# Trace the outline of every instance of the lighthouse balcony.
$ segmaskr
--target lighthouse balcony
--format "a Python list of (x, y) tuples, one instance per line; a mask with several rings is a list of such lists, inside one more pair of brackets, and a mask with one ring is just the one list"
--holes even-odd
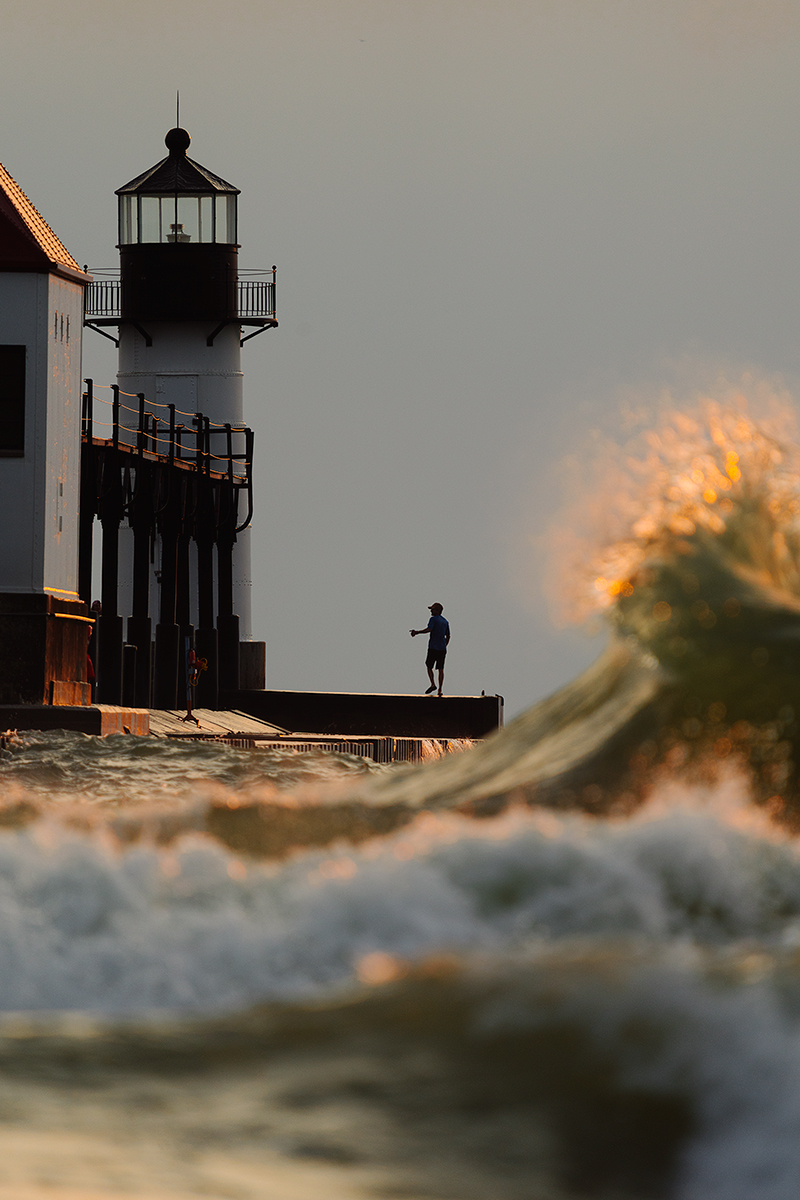
[[(151, 335), (144, 326), (151, 321), (176, 319), (175, 308), (183, 309), (182, 320), (212, 320), (217, 327), (209, 330), (207, 340), (210, 345), (224, 325), (237, 324), (256, 327), (254, 332), (241, 339), (242, 343), (266, 329), (276, 327), (276, 267), (269, 270), (241, 270), (231, 283), (235, 298), (235, 306), (228, 307), (225, 313), (203, 304), (194, 313), (190, 306), (176, 305), (167, 297), (164, 312), (160, 312), (151, 305), (134, 304), (131, 312), (130, 296), (126, 299), (119, 270), (92, 268), (93, 281), (85, 288), (84, 324), (118, 343), (116, 338), (105, 332), (105, 327), (129, 324), (138, 329), (149, 345), (152, 341)], [(219, 316), (223, 320), (217, 324)]]

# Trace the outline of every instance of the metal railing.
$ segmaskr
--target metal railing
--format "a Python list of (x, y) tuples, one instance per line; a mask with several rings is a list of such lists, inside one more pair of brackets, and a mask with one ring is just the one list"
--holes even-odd
[(114, 450), (142, 459), (144, 455), (154, 456), (171, 468), (178, 464), (201, 475), (225, 478), (236, 489), (246, 491), (248, 512), (244, 523), (237, 528), (237, 533), (248, 526), (252, 517), (252, 478), (254, 435), (251, 429), (242, 425), (214, 422), (201, 413), (190, 413), (177, 409), (176, 405), (147, 401), (144, 393), (131, 394), (124, 392), (116, 385), (98, 385), (111, 393), (110, 397), (101, 396), (93, 380), (86, 379), (87, 390), (82, 396), (81, 440), (91, 445), (98, 439)]
[(121, 284), (119, 279), (96, 279), (86, 288), (85, 313), (86, 317), (119, 317), (121, 306)]
[(238, 279), (238, 313), (240, 317), (274, 317), (276, 308), (275, 303), (275, 279), (270, 280), (246, 279)]
[[(276, 267), (269, 271), (244, 271), (238, 280), (237, 299), (237, 312), (241, 318), (274, 318), (276, 311)], [(121, 317), (121, 285), (119, 274), (106, 270), (102, 277), (96, 278), (85, 289), (85, 319)], [(91, 269), (97, 276), (101, 273), (96, 269)]]

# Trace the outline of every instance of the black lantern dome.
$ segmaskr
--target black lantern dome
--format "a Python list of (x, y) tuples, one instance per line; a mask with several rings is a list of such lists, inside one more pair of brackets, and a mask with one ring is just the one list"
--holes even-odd
[(227, 320), (236, 315), (237, 259), (237, 198), (241, 191), (187, 156), (191, 139), (187, 131), (175, 127), (165, 137), (169, 155), (116, 191), (119, 201), (119, 248), (121, 257), (122, 317), (129, 320)]

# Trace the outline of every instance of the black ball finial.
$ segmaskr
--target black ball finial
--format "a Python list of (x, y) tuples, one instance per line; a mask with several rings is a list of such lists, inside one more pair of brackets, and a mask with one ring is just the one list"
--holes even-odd
[(178, 156), (186, 153), (191, 141), (190, 135), (183, 128), (174, 128), (169, 131), (165, 137), (165, 144), (172, 156)]

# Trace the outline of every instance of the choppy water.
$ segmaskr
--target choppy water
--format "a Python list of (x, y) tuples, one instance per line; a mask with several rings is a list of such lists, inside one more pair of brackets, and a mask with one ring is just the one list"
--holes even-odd
[(800, 506), (796, 449), (739, 415), (711, 410), (706, 425), (676, 422), (651, 439), (644, 499), (627, 507), (628, 535), (601, 548), (588, 587), (612, 624), (610, 649), (592, 671), (479, 747), (424, 768), (377, 768), (343, 755), (300, 756), (132, 739), (30, 733), (8, 743), (0, 767), (0, 1197), (216, 1196), (274, 1200), (438, 1197), (442, 1200), (646, 1200), (793, 1200), (800, 1190), (800, 855), (797, 774), (800, 698)]

